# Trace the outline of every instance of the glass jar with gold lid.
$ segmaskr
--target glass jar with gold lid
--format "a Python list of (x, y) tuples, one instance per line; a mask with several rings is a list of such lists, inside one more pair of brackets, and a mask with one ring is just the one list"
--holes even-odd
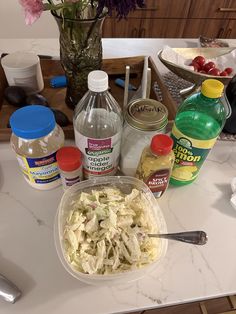
[(161, 103), (155, 100), (151, 99), (137, 99), (129, 104), (125, 113), (125, 123), (122, 137), (121, 148), (121, 155), (120, 168), (123, 174), (130, 176), (134, 176), (143, 150), (145, 146), (149, 145), (153, 136), (157, 134), (165, 133), (168, 120), (168, 111), (166, 107)]

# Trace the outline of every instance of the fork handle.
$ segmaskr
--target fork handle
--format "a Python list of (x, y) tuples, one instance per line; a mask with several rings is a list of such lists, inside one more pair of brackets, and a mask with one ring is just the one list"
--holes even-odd
[(166, 234), (148, 234), (149, 237), (163, 238), (168, 239), (184, 242), (197, 245), (205, 245), (208, 239), (207, 234), (203, 231), (189, 231), (187, 232), (172, 233)]

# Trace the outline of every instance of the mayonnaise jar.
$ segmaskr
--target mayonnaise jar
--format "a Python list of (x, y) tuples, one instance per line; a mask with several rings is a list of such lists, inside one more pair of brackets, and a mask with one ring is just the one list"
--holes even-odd
[(16, 155), (20, 168), (25, 179), (32, 187), (42, 190), (48, 190), (56, 187), (61, 184), (60, 176), (56, 158), (56, 151), (64, 145), (64, 133), (60, 126), (56, 124), (55, 118), (53, 113), (49, 108), (38, 105), (33, 105), (21, 108), (15, 111), (10, 118), (10, 125), (12, 130), (11, 141), (11, 145), (16, 154)]

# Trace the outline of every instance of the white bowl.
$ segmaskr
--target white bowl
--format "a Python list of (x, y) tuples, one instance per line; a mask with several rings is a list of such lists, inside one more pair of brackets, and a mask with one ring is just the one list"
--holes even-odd
[[(188, 69), (180, 65), (174, 63), (165, 57), (163, 57), (163, 49), (158, 52), (158, 57), (160, 60), (167, 68), (178, 76), (188, 81), (193, 83), (197, 86), (200, 86), (204, 80), (209, 79), (216, 79), (221, 81), (225, 86), (229, 83), (235, 73), (235, 72), (230, 75), (226, 77), (222, 76), (216, 76), (205, 74)], [(191, 60), (195, 57), (200, 55), (204, 57), (209, 60), (228, 54), (236, 48), (223, 48), (173, 48), (174, 52), (187, 59), (191, 59)]]
[(149, 203), (151, 212), (157, 225), (157, 228), (160, 233), (166, 233), (167, 229), (165, 220), (161, 210), (156, 200), (148, 187), (141, 181), (132, 177), (120, 176), (109, 176), (111, 177), (96, 178), (78, 183), (69, 188), (64, 194), (59, 205), (55, 221), (54, 234), (56, 249), (60, 260), (65, 269), (73, 276), (83, 282), (95, 285), (111, 285), (119, 283), (125, 283), (139, 279), (159, 265), (165, 256), (167, 249), (167, 240), (163, 239), (158, 239), (157, 243), (158, 243), (159, 256), (157, 260), (143, 267), (138, 269), (115, 274), (104, 275), (98, 274), (85, 274), (74, 269), (66, 259), (63, 241), (63, 232), (68, 211), (71, 209), (71, 203), (80, 192), (85, 191), (89, 191), (93, 188), (98, 188), (107, 185), (118, 188), (128, 195), (134, 187), (135, 188), (144, 192)]

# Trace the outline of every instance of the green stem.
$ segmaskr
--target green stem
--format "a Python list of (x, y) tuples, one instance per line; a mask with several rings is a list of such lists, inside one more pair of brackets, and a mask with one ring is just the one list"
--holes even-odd
[(88, 44), (88, 41), (95, 27), (98, 20), (98, 14), (97, 16), (96, 14), (95, 19), (91, 26), (90, 27), (89, 31), (88, 32), (83, 46), (82, 49), (85, 49)]
[[(64, 3), (66, 2), (59, 4), (47, 3), (49, 4), (44, 4), (44, 10), (56, 11), (60, 9), (69, 8), (71, 7), (71, 4), (69, 3)], [(49, 1), (51, 0), (47, 0)]]

